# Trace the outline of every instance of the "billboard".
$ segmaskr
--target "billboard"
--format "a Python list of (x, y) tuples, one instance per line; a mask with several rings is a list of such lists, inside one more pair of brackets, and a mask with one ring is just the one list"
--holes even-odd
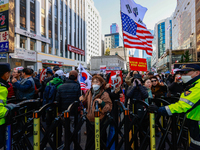
[(143, 58), (129, 57), (129, 65), (131, 70), (138, 71), (147, 71), (147, 63), (146, 59)]
[(14, 4), (14, 0), (0, 0), (0, 52), (14, 52), (14, 31), (15, 33), (14, 26), (15, 13)]

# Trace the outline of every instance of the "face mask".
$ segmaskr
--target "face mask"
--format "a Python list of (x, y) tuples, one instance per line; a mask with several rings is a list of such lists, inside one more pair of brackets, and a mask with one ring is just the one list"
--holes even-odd
[(182, 76), (181, 78), (183, 82), (184, 83), (190, 82), (189, 81), (193, 78), (190, 76)]
[(96, 84), (92, 85), (94, 91), (98, 91), (100, 89), (100, 85), (94, 85)]

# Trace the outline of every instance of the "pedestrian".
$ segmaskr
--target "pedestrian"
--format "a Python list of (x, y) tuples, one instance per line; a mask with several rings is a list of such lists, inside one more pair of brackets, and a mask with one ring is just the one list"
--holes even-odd
[(151, 112), (158, 113), (159, 115), (166, 116), (170, 116), (174, 114), (180, 113), (184, 113), (186, 114), (188, 126), (190, 134), (190, 139), (191, 141), (190, 146), (188, 150), (199, 150), (200, 148), (200, 131), (199, 127), (200, 117), (200, 97), (199, 93), (200, 89), (200, 66), (195, 64), (186, 64), (188, 65), (183, 65), (181, 70), (178, 71), (182, 74), (181, 78), (186, 87), (184, 92), (181, 95), (179, 101), (174, 104), (169, 105), (167, 106), (159, 107), (159, 108), (155, 105), (151, 105), (148, 107), (148, 111)]
[(171, 84), (170, 82), (168, 86), (169, 92), (169, 94), (167, 95), (172, 96), (170, 95), (176, 96), (181, 94), (184, 90), (184, 85), (181, 78), (181, 74), (178, 72), (179, 73), (175, 73), (174, 78), (174, 80)]
[(55, 73), (54, 78), (50, 81), (48, 82), (44, 91), (43, 98), (43, 105), (44, 105), (48, 103), (52, 103), (56, 100), (56, 96), (58, 88), (65, 82), (63, 82), (64, 76), (64, 72), (61, 70), (57, 70)]
[(163, 82), (159, 82), (159, 79), (155, 76), (151, 78), (152, 86), (151, 91), (152, 89), (153, 98), (161, 98), (161, 96), (165, 96), (165, 93), (167, 93), (167, 86), (163, 84), (165, 83)]
[(32, 69), (28, 68), (24, 68), (22, 72), (23, 72), (22, 74), (22, 78), (23, 78), (20, 83), (18, 83), (16, 78), (13, 78), (12, 81), (14, 88), (18, 89), (17, 90), (16, 97), (18, 100), (21, 100), (25, 98), (28, 99), (34, 99), (35, 91), (35, 83), (32, 77), (33, 72)]
[(154, 98), (153, 97), (151, 89), (152, 85), (151, 80), (147, 78), (147, 79), (144, 80), (144, 85), (146, 88), (148, 93), (148, 97), (147, 99), (146, 97), (145, 102), (149, 103), (148, 98)]
[(59, 87), (57, 91), (56, 100), (59, 104), (60, 113), (61, 112), (62, 112), (68, 109), (69, 105), (74, 102), (77, 101), (79, 101), (79, 97), (81, 96), (81, 92), (80, 85), (77, 81), (78, 76), (78, 72), (75, 70), (71, 70), (73, 71), (70, 71), (69, 75), (69, 79), (63, 84)]
[(9, 115), (13, 108), (17, 106), (13, 104), (7, 104), (7, 98), (9, 85), (7, 81), (9, 79), (10, 75), (10, 71), (11, 71), (9, 63), (0, 62), (0, 149), (5, 145), (6, 135), (6, 124), (5, 126), (6, 121), (6, 117), (9, 116)]
[[(112, 109), (112, 102), (110, 98), (108, 93), (104, 91), (106, 82), (105, 81), (101, 76), (97, 75), (94, 75), (92, 79), (92, 88), (86, 93), (85, 97), (83, 96), (80, 97), (80, 100), (86, 103), (87, 107), (87, 117), (91, 124), (94, 126), (94, 122), (95, 118), (94, 115), (95, 107), (95, 103), (97, 100), (101, 111), (100, 114), (100, 120), (105, 116), (108, 111), (110, 112)], [(94, 142), (94, 135), (93, 130), (92, 132), (88, 123), (86, 123), (87, 136), (86, 147), (87, 150), (92, 150), (95, 148), (88, 144), (91, 139), (93, 144)], [(105, 130), (105, 133), (103, 133), (101, 138), (103, 139), (104, 143), (106, 143), (107, 139), (107, 135)]]

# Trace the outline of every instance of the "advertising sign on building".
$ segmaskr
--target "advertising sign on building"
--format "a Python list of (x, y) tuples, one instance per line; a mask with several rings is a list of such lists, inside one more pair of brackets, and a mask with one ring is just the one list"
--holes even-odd
[(14, 25), (15, 13), (15, 9), (14, 0), (0, 0), (0, 52), (13, 52), (14, 50)]
[(129, 65), (131, 70), (140, 71), (147, 71), (147, 64), (146, 59), (133, 57), (129, 57)]
[(70, 45), (68, 45), (68, 51), (75, 52), (73, 53), (79, 54), (85, 56), (85, 51)]

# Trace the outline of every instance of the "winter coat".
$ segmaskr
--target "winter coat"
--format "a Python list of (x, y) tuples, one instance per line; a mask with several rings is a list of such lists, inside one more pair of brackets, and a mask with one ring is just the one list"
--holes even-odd
[(178, 93), (181, 94), (184, 90), (184, 85), (181, 83), (172, 82), (172, 83), (168, 85), (168, 87), (170, 94), (177, 95)]
[(56, 101), (59, 102), (59, 109), (60, 107), (61, 111), (63, 111), (67, 109), (68, 109), (69, 105), (74, 102), (77, 101), (79, 101), (79, 97), (81, 96), (81, 92), (80, 85), (78, 82), (68, 79), (70, 80), (66, 80), (64, 84), (63, 84), (58, 88), (56, 97)]
[[(96, 99), (98, 99), (98, 98), (102, 100), (103, 101), (101, 105), (100, 104), (101, 108), (100, 115), (100, 119), (101, 119), (105, 116), (107, 112), (111, 112), (112, 108), (112, 102), (110, 98), (108, 93), (103, 90), (100, 91), (99, 94), (98, 94), (94, 97), (94, 101), (93, 99), (92, 101), (93, 93), (90, 89), (86, 94), (85, 98), (83, 102), (86, 102), (87, 108), (87, 117), (90, 122), (94, 122), (95, 117), (94, 119), (95, 103)], [(91, 107), (92, 104), (92, 109)]]
[(132, 101), (134, 99), (139, 100), (143, 100), (149, 97), (148, 96), (147, 88), (141, 85), (138, 85), (138, 87), (136, 86), (130, 86), (126, 94), (126, 95), (129, 99), (130, 97)]
[(161, 96), (164, 96), (167, 91), (167, 86), (163, 85), (165, 86), (161, 86), (160, 84), (155, 85), (157, 86), (152, 86), (151, 91), (152, 89), (152, 94), (156, 95), (155, 96), (155, 98), (161, 98)]
[(133, 77), (126, 77), (125, 81), (128, 86), (131, 86), (132, 84)]

